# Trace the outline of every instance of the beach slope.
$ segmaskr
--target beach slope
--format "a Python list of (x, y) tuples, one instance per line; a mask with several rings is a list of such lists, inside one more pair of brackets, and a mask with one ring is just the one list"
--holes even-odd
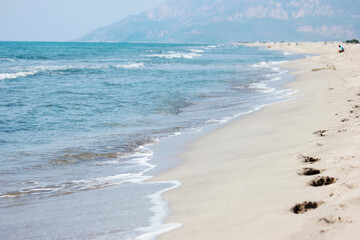
[(282, 66), (292, 70), (297, 79), (285, 87), (297, 90), (294, 99), (270, 105), (255, 113), (248, 115), (193, 141), (188, 147), (188, 151), (180, 156), (184, 162), (172, 170), (156, 177), (155, 181), (178, 180), (182, 183), (181, 187), (163, 194), (164, 199), (170, 203), (171, 215), (165, 222), (170, 223), (181, 223), (182, 227), (159, 236), (161, 240), (175, 240), (264, 239), (358, 239), (360, 232), (360, 69), (360, 45), (345, 45), (345, 53), (339, 54), (335, 43), (271, 43), (252, 45), (282, 50), (300, 52), (319, 55), (287, 63)]

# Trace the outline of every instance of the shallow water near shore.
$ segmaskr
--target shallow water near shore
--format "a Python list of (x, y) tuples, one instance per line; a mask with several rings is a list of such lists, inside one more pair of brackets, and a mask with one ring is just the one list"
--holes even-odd
[(179, 182), (157, 183), (143, 183), (154, 173), (170, 168), (177, 162), (167, 157), (157, 161), (152, 161), (154, 155), (162, 156), (165, 147), (156, 147), (158, 143), (197, 133), (203, 129), (225, 123), (236, 117), (252, 112), (267, 104), (283, 100), (291, 96), (292, 90), (280, 88), (287, 77), (287, 72), (277, 66), (281, 62), (296, 59), (299, 55), (233, 45), (222, 45), (87, 43), (32, 43), (0, 42), (0, 199), (0, 238), (6, 239), (133, 239), (142, 235), (144, 240), (153, 238), (157, 234), (143, 235), (149, 232), (159, 233), (177, 226), (166, 226), (160, 224), (167, 213), (166, 204), (161, 202), (160, 195), (163, 191), (178, 186)]

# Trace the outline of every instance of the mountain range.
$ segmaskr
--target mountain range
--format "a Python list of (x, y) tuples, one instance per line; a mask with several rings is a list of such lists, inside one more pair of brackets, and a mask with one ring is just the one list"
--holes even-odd
[(340, 41), (360, 37), (360, 0), (256, 0), (170, 0), (155, 8), (137, 15), (131, 15), (113, 24), (97, 29), (82, 37), (77, 41), (101, 42), (130, 42), (153, 43), (224, 43), (238, 41)]

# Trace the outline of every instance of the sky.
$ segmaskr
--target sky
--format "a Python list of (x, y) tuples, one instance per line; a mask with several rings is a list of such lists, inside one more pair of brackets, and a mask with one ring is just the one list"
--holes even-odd
[(152, 9), (166, 0), (0, 0), (0, 41), (69, 41), (77, 39), (97, 28), (102, 27), (117, 22), (128, 15), (137, 14), (147, 10)]

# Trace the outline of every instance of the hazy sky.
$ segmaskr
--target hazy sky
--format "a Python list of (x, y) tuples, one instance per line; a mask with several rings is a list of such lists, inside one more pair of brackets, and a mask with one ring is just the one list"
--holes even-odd
[(118, 21), (127, 15), (136, 14), (146, 10), (153, 8), (166, 0), (0, 0), (0, 41), (64, 41), (76, 39), (95, 29)]

